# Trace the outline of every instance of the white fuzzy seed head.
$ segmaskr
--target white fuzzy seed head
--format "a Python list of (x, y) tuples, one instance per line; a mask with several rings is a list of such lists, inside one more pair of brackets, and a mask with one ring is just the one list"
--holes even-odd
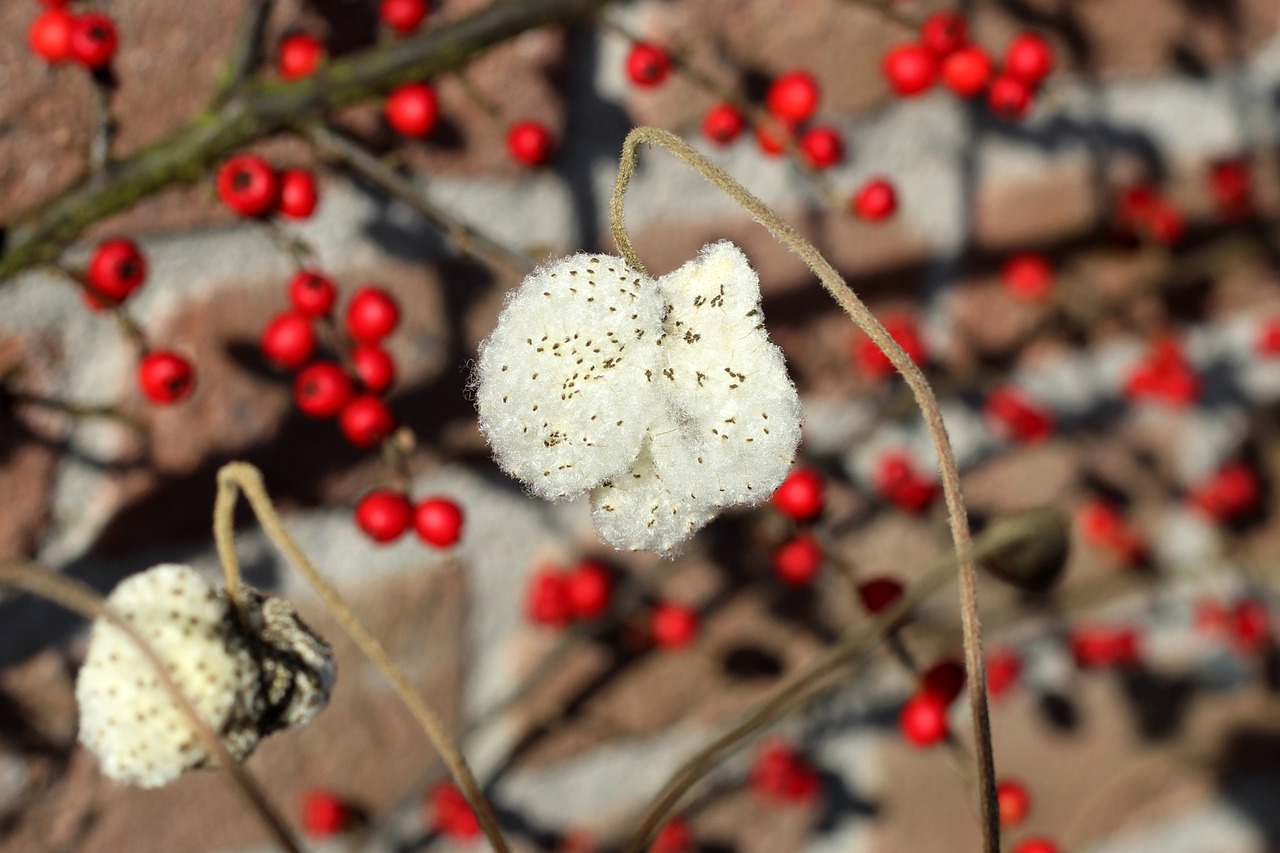
[(482, 345), (476, 374), (479, 423), (501, 466), (541, 497), (553, 499), (581, 493), (619, 473), (636, 458), (655, 408), (651, 384), (660, 370), (661, 353), (654, 344), (662, 333), (662, 299), (652, 280), (614, 256), (584, 253), (558, 260), (533, 271), (509, 299), (492, 334)]
[[(149, 642), (201, 718), (218, 732), (229, 752), (239, 761), (251, 753), (262, 736), (285, 726), (308, 719), (325, 703), (335, 675), (330, 648), (304, 626), (287, 603), (247, 590), (242, 600), (243, 623), (225, 592), (215, 589), (190, 567), (167, 563), (128, 578), (113, 591), (107, 602)], [(123, 632), (101, 619), (93, 625), (88, 654), (77, 679), (76, 694), (80, 710), (80, 739), (98, 758), (105, 776), (149, 788), (167, 784), (187, 769), (208, 765), (212, 760), (148, 662)]]

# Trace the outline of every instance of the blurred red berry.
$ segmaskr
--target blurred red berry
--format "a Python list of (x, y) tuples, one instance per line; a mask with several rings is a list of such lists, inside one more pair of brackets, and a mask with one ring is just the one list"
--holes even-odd
[(333, 282), (321, 273), (304, 268), (294, 275), (288, 286), (288, 293), (290, 301), (299, 312), (312, 317), (321, 317), (329, 314), (336, 300), (337, 290)]
[(901, 710), (899, 717), (899, 728), (904, 738), (914, 746), (922, 748), (933, 746), (943, 741), (948, 736), (947, 705), (938, 697), (929, 693), (917, 693), (907, 700)]
[(365, 286), (356, 291), (348, 305), (345, 320), (346, 330), (353, 339), (361, 343), (377, 343), (391, 333), (397, 327), (400, 317), (398, 302), (386, 291), (374, 286)]
[(1118, 508), (1102, 500), (1094, 500), (1083, 505), (1078, 512), (1077, 519), (1082, 538), (1094, 547), (1107, 551), (1122, 565), (1132, 565), (1142, 562), (1146, 553), (1146, 543), (1141, 531), (1122, 515)]
[(1008, 828), (1015, 827), (1024, 822), (1030, 812), (1031, 804), (1030, 796), (1025, 786), (1018, 780), (1003, 780), (997, 786), (997, 800), (1001, 825)]
[(355, 519), (358, 526), (374, 541), (381, 544), (393, 541), (402, 536), (413, 522), (414, 510), (412, 504), (402, 492), (391, 489), (381, 488), (369, 492), (360, 499), (355, 508)]
[(337, 364), (330, 362), (317, 362), (302, 369), (296, 376), (293, 389), (295, 402), (302, 413), (315, 418), (328, 418), (336, 416), (343, 410), (353, 393), (353, 386), (349, 377)]
[(1010, 853), (1060, 853), (1060, 848), (1050, 840), (1043, 838), (1037, 837), (1035, 838), (1027, 839), (1018, 844)]
[(1243, 158), (1234, 158), (1212, 164), (1209, 174), (1209, 188), (1220, 216), (1227, 222), (1237, 223), (1246, 219), (1254, 212), (1251, 193), (1251, 169), (1249, 161)]
[(920, 692), (934, 695), (948, 705), (958, 697), (963, 689), (966, 681), (966, 670), (961, 662), (950, 659), (944, 659), (934, 664), (921, 675), (919, 687)]
[(800, 147), (807, 160), (814, 168), (821, 169), (836, 165), (844, 159), (844, 150), (842, 138), (836, 129), (826, 126), (818, 126), (807, 131), (800, 137)]
[(438, 784), (429, 792), (425, 812), (426, 823), (441, 835), (462, 842), (474, 841), (482, 835), (482, 828), (477, 817), (463, 794), (453, 782), (447, 781)]
[(74, 61), (91, 69), (101, 69), (109, 65), (117, 50), (119, 38), (114, 21), (106, 15), (95, 12), (90, 12), (74, 17), (69, 39), (69, 54)]
[(678, 818), (673, 818), (660, 828), (653, 843), (649, 849), (649, 853), (692, 853), (695, 849), (694, 837), (691, 829), (686, 822)]
[(525, 601), (525, 611), (529, 619), (538, 624), (558, 629), (563, 628), (569, 624), (573, 616), (573, 603), (571, 599), (566, 575), (552, 567), (545, 567), (537, 570), (530, 576)]
[(445, 497), (435, 496), (424, 499), (416, 507), (414, 513), (414, 526), (418, 536), (427, 543), (436, 547), (451, 547), (460, 540), (464, 523), (464, 515), (460, 506), (454, 501)]
[(1265, 646), (1271, 635), (1269, 610), (1264, 602), (1255, 598), (1247, 598), (1235, 603), (1228, 617), (1228, 625), (1234, 645), (1239, 652), (1246, 654), (1257, 652)]
[(814, 519), (822, 513), (824, 482), (822, 476), (816, 470), (809, 468), (797, 468), (790, 473), (771, 498), (772, 503), (777, 510), (787, 517), (797, 521), (806, 521)]
[(1261, 499), (1263, 490), (1261, 478), (1256, 469), (1246, 463), (1237, 461), (1228, 463), (1191, 489), (1187, 497), (1190, 504), (1203, 512), (1211, 518), (1221, 522), (1230, 521), (1246, 515), (1256, 509)]
[(655, 642), (659, 647), (670, 650), (678, 650), (693, 643), (699, 631), (700, 621), (697, 612), (689, 607), (673, 602), (660, 602), (654, 606), (651, 616), (651, 630)]
[(882, 70), (893, 91), (901, 97), (910, 97), (927, 91), (933, 84), (937, 71), (937, 61), (933, 53), (922, 45), (913, 43), (896, 46), (883, 57)]
[(941, 77), (945, 85), (953, 92), (962, 98), (973, 98), (982, 93), (992, 76), (992, 63), (990, 57), (984, 49), (976, 45), (969, 45), (958, 49), (942, 60)]
[(279, 213), (283, 216), (294, 219), (306, 219), (312, 215), (317, 205), (318, 197), (317, 185), (314, 177), (309, 170), (298, 168), (283, 169), (280, 175)]
[(352, 351), (352, 365), (357, 378), (369, 393), (381, 395), (394, 383), (396, 376), (396, 367), (394, 359), (382, 348), (375, 344), (360, 344)]
[(1126, 382), (1126, 392), (1131, 399), (1159, 401), (1177, 407), (1185, 407), (1194, 404), (1199, 398), (1201, 390), (1201, 380), (1185, 357), (1178, 343), (1171, 338), (1162, 338), (1153, 345), (1149, 357), (1133, 368)]
[(873, 615), (877, 615), (895, 604), (903, 593), (904, 587), (899, 581), (888, 577), (877, 577), (864, 582), (858, 585), (858, 594), (866, 610)]
[(1260, 328), (1255, 346), (1257, 353), (1265, 357), (1271, 357), (1280, 354), (1280, 316), (1265, 321)]
[(923, 512), (932, 503), (938, 492), (938, 484), (920, 475), (906, 455), (899, 453), (887, 453), (880, 460), (877, 466), (875, 487), (882, 497), (908, 512), (917, 513)]
[(146, 259), (135, 241), (125, 238), (113, 238), (99, 243), (92, 254), (86, 272), (86, 282), (93, 291), (115, 302), (123, 301), (146, 280), (148, 269)]
[(987, 689), (990, 697), (997, 698), (1003, 695), (1016, 685), (1020, 677), (1022, 665), (1020, 656), (1014, 651), (1006, 649), (1004, 650), (995, 650), (989, 653), (986, 660)]
[(1053, 435), (1055, 423), (1052, 415), (1032, 402), (1020, 391), (1008, 386), (994, 389), (988, 396), (983, 408), (984, 416), (992, 430), (1006, 440), (1026, 444), (1036, 443)]
[(395, 427), (395, 419), (386, 403), (376, 396), (365, 394), (356, 396), (349, 400), (339, 414), (339, 427), (349, 442), (357, 448), (366, 449), (374, 447), (390, 436)]
[(989, 109), (994, 116), (1009, 122), (1017, 121), (1025, 117), (1032, 103), (1032, 89), (1023, 81), (1010, 76), (1006, 73), (999, 73), (992, 79), (988, 91), (987, 101)]
[(1003, 67), (1003, 73), (1033, 88), (1037, 86), (1053, 71), (1054, 59), (1052, 48), (1045, 39), (1033, 33), (1023, 32), (1015, 36), (1006, 49)]
[(801, 587), (811, 584), (821, 569), (824, 558), (823, 549), (813, 537), (807, 534), (801, 533), (777, 549), (773, 555), (772, 566), (775, 576), (788, 586)]
[(428, 83), (416, 82), (402, 85), (390, 93), (386, 101), (384, 111), (389, 125), (400, 134), (411, 137), (424, 137), (430, 134), (435, 127), (438, 119), (438, 101), (435, 91)]
[(1050, 262), (1044, 255), (1034, 252), (1027, 252), (1014, 255), (1007, 259), (1001, 270), (1001, 280), (1008, 292), (1019, 299), (1031, 302), (1042, 301), (1050, 295), (1054, 279), (1054, 271)]
[(61, 8), (51, 8), (42, 12), (34, 19), (27, 33), (27, 44), (32, 53), (50, 63), (60, 63), (68, 61), (71, 57), (71, 34), (75, 24), (75, 16)]
[(394, 30), (398, 35), (408, 35), (417, 29), (426, 18), (428, 14), (428, 6), (426, 0), (382, 0), (379, 11), (379, 18)]
[(740, 111), (731, 104), (723, 103), (712, 108), (705, 114), (702, 124), (702, 133), (712, 142), (721, 145), (726, 145), (737, 139), (745, 127), (745, 121)]
[(280, 77), (286, 80), (296, 80), (310, 76), (324, 62), (326, 51), (323, 42), (314, 36), (307, 33), (296, 32), (285, 36), (279, 44), (277, 69)]
[(138, 381), (143, 394), (152, 402), (164, 405), (178, 402), (190, 395), (194, 386), (194, 371), (190, 361), (171, 351), (156, 350), (148, 353), (141, 358), (138, 369)]
[(613, 580), (607, 568), (599, 563), (591, 560), (584, 560), (568, 572), (565, 578), (566, 592), (572, 608), (573, 615), (578, 619), (589, 620), (598, 619), (607, 612), (612, 598)]
[(797, 124), (807, 121), (815, 113), (820, 97), (820, 88), (812, 74), (803, 70), (796, 70), (782, 74), (773, 80), (766, 93), (766, 109), (779, 121), (788, 124)]
[(920, 42), (935, 56), (941, 60), (967, 44), (969, 36), (968, 23), (964, 17), (955, 11), (941, 10), (928, 15), (921, 24), (920, 33)]
[(748, 778), (749, 787), (758, 798), (767, 802), (806, 804), (816, 799), (821, 792), (821, 778), (817, 771), (800, 753), (793, 745), (780, 739), (773, 739), (763, 743), (757, 754)]
[(550, 130), (542, 123), (532, 120), (523, 120), (512, 124), (507, 133), (507, 148), (512, 158), (523, 165), (532, 166), (543, 165), (550, 160), (556, 146), (555, 139)]
[(1148, 214), (1141, 232), (1151, 241), (1164, 246), (1174, 246), (1181, 242), (1186, 230), (1185, 218), (1179, 209), (1165, 199), (1159, 199)]
[(350, 809), (342, 798), (334, 792), (325, 790), (312, 790), (305, 794), (302, 801), (302, 828), (308, 836), (319, 839), (331, 837), (344, 831), (350, 824), (352, 815)]
[(225, 206), (241, 216), (256, 217), (269, 213), (276, 205), (279, 192), (279, 180), (275, 171), (264, 158), (253, 154), (239, 154), (227, 159), (218, 170), (215, 183), (218, 196)]
[(1071, 652), (1080, 668), (1098, 668), (1133, 664), (1139, 659), (1139, 637), (1136, 629), (1124, 626), (1075, 626), (1070, 633)]
[(758, 146), (762, 152), (769, 156), (779, 156), (786, 150), (786, 142), (794, 138), (795, 126), (790, 124), (782, 122), (775, 122), (780, 128), (772, 128), (762, 124), (755, 126), (754, 132)]
[(260, 347), (265, 357), (276, 365), (288, 369), (295, 369), (300, 367), (310, 359), (314, 353), (316, 340), (314, 330), (308, 317), (298, 312), (290, 311), (278, 315), (271, 320), (264, 330), (260, 339)]
[(871, 222), (883, 221), (894, 214), (897, 208), (896, 192), (892, 183), (885, 178), (872, 178), (865, 182), (855, 193), (851, 201), (852, 210), (861, 219)]
[(636, 42), (632, 47), (626, 59), (626, 71), (632, 82), (641, 87), (656, 87), (665, 81), (671, 70), (671, 60), (666, 50), (659, 46), (648, 42)]
[[(926, 351), (915, 320), (907, 315), (894, 315), (882, 319), (882, 324), (891, 337), (901, 346), (911, 360), (919, 366), (923, 366), (927, 358)], [(886, 354), (868, 337), (858, 337), (855, 352), (855, 359), (860, 369), (870, 378), (879, 379), (892, 375), (896, 370)]]

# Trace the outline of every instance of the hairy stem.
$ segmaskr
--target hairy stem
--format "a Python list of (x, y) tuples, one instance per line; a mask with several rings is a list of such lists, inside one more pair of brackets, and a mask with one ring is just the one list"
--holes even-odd
[(243, 493), (263, 528), (276, 546), (313, 587), (345, 631), (388, 680), (418, 722), (450, 771), (474, 811), (489, 842), (497, 853), (508, 853), (509, 849), (494, 815), (463, 755), (448, 735), (441, 720), (419, 695), (380, 643), (352, 611), (335, 588), (317, 570), (285, 529), (266, 491), (261, 472), (249, 463), (231, 462), (218, 471), (218, 490), (215, 505), (214, 536), (227, 579), (227, 589), (234, 594), (233, 584), (239, 586), (239, 570), (234, 545), (234, 507), (238, 494)]
[(214, 730), (204, 721), (178, 685), (153, 647), (94, 590), (85, 585), (25, 561), (14, 560), (0, 563), (0, 585), (8, 585), (48, 599), (87, 618), (105, 620), (122, 632), (144, 657), (155, 672), (159, 681), (195, 733), (208, 755), (215, 757), (220, 768), (229, 774), (238, 792), (259, 818), (279, 846), (290, 853), (301, 853), (301, 848), (294, 839), (284, 820), (272, 806), (261, 788), (246, 769), (232, 757)]
[(610, 218), (614, 239), (623, 258), (637, 270), (644, 270), (626, 230), (624, 211), (625, 193), (634, 174), (640, 146), (647, 143), (661, 145), (722, 190), (809, 266), (829, 293), (854, 322), (881, 349), (904, 378), (924, 416), (937, 455), (958, 567), (968, 693), (973, 720), (985, 851), (999, 853), (999, 814), (995, 793), (995, 774), (987, 704), (975, 567), (969, 525), (953, 451), (934, 393), (923, 373), (818, 250), (753, 194), (677, 135), (649, 126), (632, 130), (625, 139), (610, 206)]

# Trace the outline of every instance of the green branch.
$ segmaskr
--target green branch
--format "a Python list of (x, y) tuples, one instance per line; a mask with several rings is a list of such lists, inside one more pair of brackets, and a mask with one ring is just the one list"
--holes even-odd
[(289, 83), (273, 80), (258, 80), (222, 106), (201, 115), (170, 136), (112, 167), (95, 181), (84, 178), (63, 193), (17, 216), (8, 228), (7, 247), (0, 259), (0, 282), (35, 265), (52, 261), (89, 226), (171, 185), (196, 183), (212, 165), (244, 146), (334, 108), (389, 91), (397, 85), (454, 70), (483, 50), (530, 29), (586, 18), (610, 0), (511, 0), (498, 3), (466, 18), (415, 37), (372, 48), (333, 62), (312, 77)]

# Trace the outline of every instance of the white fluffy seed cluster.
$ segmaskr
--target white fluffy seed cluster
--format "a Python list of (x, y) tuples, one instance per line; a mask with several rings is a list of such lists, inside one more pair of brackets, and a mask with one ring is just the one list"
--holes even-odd
[(764, 501), (787, 475), (800, 437), (799, 401), (780, 350), (771, 343), (763, 325), (758, 277), (739, 248), (726, 240), (704, 247), (697, 258), (657, 281), (629, 268), (620, 257), (578, 254), (544, 266), (527, 277), (508, 302), (492, 335), (482, 344), (476, 379), (480, 424), (501, 466), (540, 496), (554, 499), (590, 491), (595, 524), (606, 541), (621, 549), (670, 551), (727, 507)]
[[(217, 732), (233, 758), (244, 760), (267, 733), (309, 721), (326, 703), (337, 673), (330, 647), (301, 621), (289, 603), (246, 589), (235, 607), (227, 593), (216, 589), (188, 566), (167, 563), (125, 579), (110, 595), (107, 602), (150, 643), (201, 718)], [(101, 619), (93, 625), (88, 654), (77, 678), (76, 693), (80, 711), (80, 739), (97, 757), (105, 776), (145, 787), (163, 786), (189, 769), (213, 763), (186, 718), (171, 699), (149, 662), (122, 631)]]

